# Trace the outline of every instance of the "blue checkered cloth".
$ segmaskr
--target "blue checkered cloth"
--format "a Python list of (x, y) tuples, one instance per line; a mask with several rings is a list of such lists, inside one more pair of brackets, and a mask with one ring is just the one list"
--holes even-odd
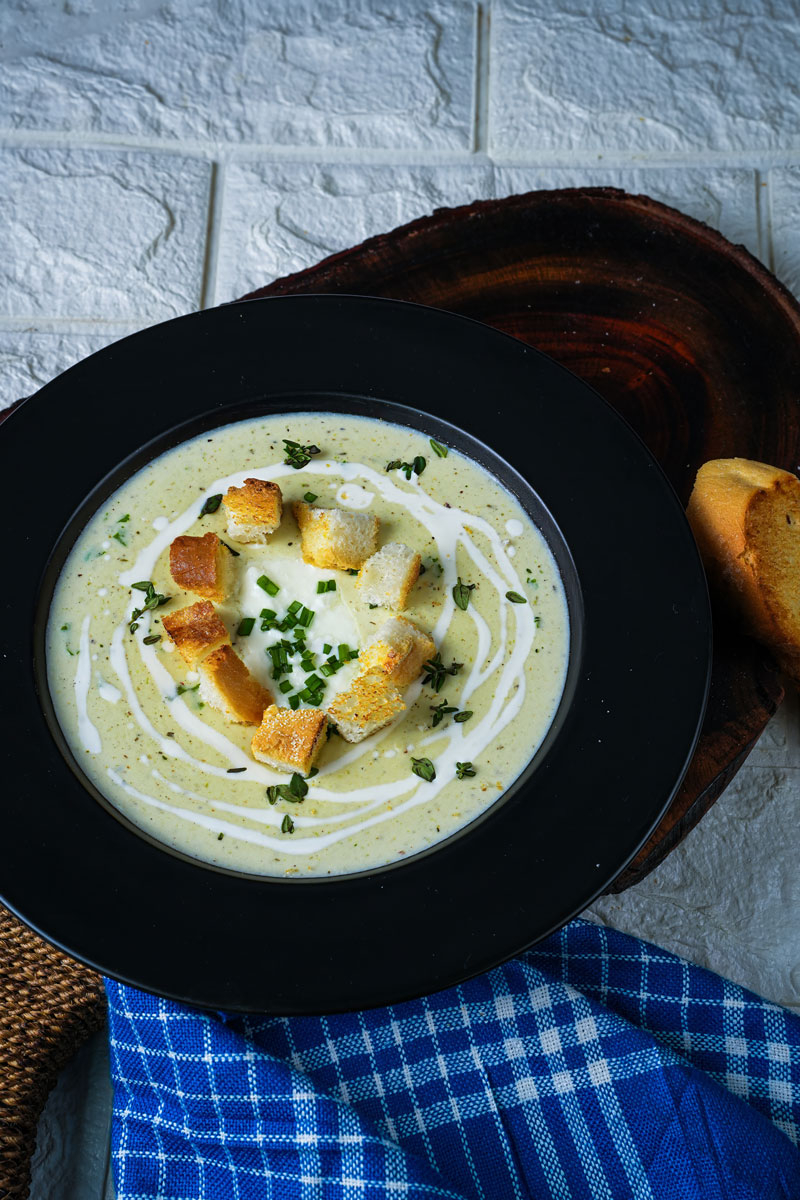
[(387, 1008), (320, 1018), (278, 1018), (204, 1013), (107, 981), (114, 1102), (112, 1146), (118, 1200), (346, 1200), (406, 1197), (423, 1200), (517, 1200), (527, 1197), (598, 1200), (798, 1200), (800, 1189), (800, 1018), (727, 981), (640, 940), (577, 920), (530, 952), (461, 986)]

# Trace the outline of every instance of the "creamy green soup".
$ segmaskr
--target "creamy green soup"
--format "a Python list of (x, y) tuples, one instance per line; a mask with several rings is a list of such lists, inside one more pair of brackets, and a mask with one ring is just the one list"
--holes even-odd
[[(568, 617), (562, 581), (546, 543), (517, 500), (480, 466), (451, 448), (444, 458), (435, 453), (428, 438), (391, 423), (307, 412), (232, 424), (190, 441), (156, 459), (122, 486), (89, 523), (65, 563), (51, 606), (47, 637), (48, 678), (59, 724), (81, 769), (121, 814), (159, 841), (206, 862), (249, 873), (299, 877), (343, 874), (399, 861), (442, 840), (484, 812), (524, 769), (547, 732), (562, 694), (568, 657)], [(260, 611), (266, 606), (281, 616), (295, 599), (315, 613), (305, 635), (317, 662), (325, 662), (326, 647), (362, 648), (391, 613), (364, 604), (349, 573), (305, 565), (290, 505), (308, 494), (319, 505), (374, 513), (380, 518), (380, 543), (403, 542), (422, 555), (424, 569), (403, 615), (431, 634), (446, 668), (439, 691), (422, 677), (405, 692), (406, 711), (391, 725), (354, 746), (330, 736), (303, 801), (268, 803), (267, 788), (290, 777), (255, 761), (249, 751), (254, 728), (234, 724), (201, 700), (197, 680), (163, 631), (160, 617), (198, 599), (177, 589), (169, 573), (169, 545), (177, 535), (216, 532), (236, 551), (234, 591), (218, 611), (250, 672), (284, 705), (303, 685), (299, 662), (287, 677), (292, 689), (278, 690), (269, 649), (282, 634), (261, 628)], [(201, 516), (204, 502), (249, 477), (275, 480), (284, 492), (284, 520), (266, 545), (237, 544), (226, 534), (225, 505)], [(131, 633), (131, 614), (144, 598), (132, 585), (149, 579), (170, 601), (142, 616)], [(300, 471), (285, 463), (284, 437), (321, 450)], [(326, 680), (323, 707), (353, 680), (356, 658)], [(429, 759), (436, 773), (430, 781), (413, 772), (412, 759)], [(424, 471), (385, 469), (391, 460), (411, 464), (424, 457)], [(237, 634), (244, 616), (257, 618), (248, 637)], [(257, 582), (266, 575), (279, 589), (270, 597)], [(317, 583), (333, 579), (336, 589), (318, 592)]]

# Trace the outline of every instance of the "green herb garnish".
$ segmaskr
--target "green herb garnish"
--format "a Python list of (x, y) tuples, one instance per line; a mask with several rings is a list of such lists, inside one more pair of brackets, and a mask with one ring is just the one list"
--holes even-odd
[(455, 723), (464, 723), (470, 719), (473, 715), (473, 710), (464, 710), (457, 713), (453, 718)]
[(281, 825), (281, 832), (290, 834), (294, 832), (294, 823), (288, 813), (284, 815)]
[(421, 456), (416, 456), (411, 463), (398, 460), (393, 460), (388, 463), (385, 469), (387, 472), (393, 470), (400, 470), (404, 473), (407, 480), (410, 480), (412, 473), (421, 475), (426, 467), (426, 459)]
[(527, 599), (525, 597), (514, 591), (508, 591), (505, 595), (508, 600), (516, 604), (523, 604), (527, 603)]
[(143, 638), (143, 645), (153, 645), (157, 643), (161, 640), (161, 634), (152, 634)]
[(280, 590), (279, 585), (276, 584), (265, 575), (261, 575), (257, 580), (257, 584), (271, 596), (274, 597)]
[(474, 777), (476, 774), (476, 770), (471, 762), (456, 762), (455, 766), (456, 770), (456, 777), (459, 779), (463, 779), (466, 777)]
[(226, 773), (241, 773), (247, 770), (247, 767), (241, 767), (237, 768), (228, 768)]
[(289, 784), (273, 785), (267, 788), (267, 797), (270, 804), (275, 804), (278, 799), (294, 803), (299, 803), (303, 801), (308, 791), (308, 785), (301, 775), (294, 773)]
[(448, 448), (440, 443), (431, 438), (430, 443), (432, 449), (437, 456), (442, 458), (446, 458), (448, 454)]
[(176, 690), (178, 696), (188, 692), (193, 692), (198, 690), (200, 686), (199, 682), (193, 685), (178, 684)]
[(237, 629), (237, 636), (244, 637), (250, 636), (254, 628), (256, 619), (253, 617), (246, 617), (241, 620)]
[(223, 498), (221, 493), (210, 496), (206, 499), (201, 508), (199, 515), (201, 517), (206, 515), (215, 513), (219, 508)]
[(318, 495), (314, 493), (309, 491), (304, 494), (304, 500), (309, 503), (313, 503), (318, 497)]
[(234, 549), (228, 544), (220, 539), (223, 546), (235, 557), (240, 556), (240, 552)]
[(118, 541), (122, 546), (127, 547), (128, 543), (124, 535), (124, 530), (117, 530), (111, 535), (113, 539)]
[(412, 767), (412, 772), (427, 782), (432, 782), (436, 777), (435, 767), (429, 758), (411, 758)]
[(435, 693), (440, 691), (447, 675), (456, 676), (463, 667), (463, 663), (454, 662), (448, 667), (441, 661), (441, 655), (438, 651), (434, 658), (424, 664), (423, 669), (426, 673), (423, 679), (423, 684), (430, 684)]
[(329, 580), (320, 580), (317, 584), (317, 594), (323, 594), (323, 593), (336, 591), (336, 579), (331, 579)]
[(458, 711), (455, 706), (449, 706), (445, 698), (439, 705), (430, 706), (433, 713), (432, 728), (437, 727), (441, 722), (445, 716), (454, 713)]
[(452, 590), (453, 598), (458, 608), (465, 611), (468, 607), (470, 600), (471, 592), (478, 586), (474, 584), (464, 584), (459, 576), (458, 581)]
[(296, 469), (300, 469), (310, 463), (311, 457), (320, 453), (319, 447), (312, 445), (302, 445), (294, 441), (287, 439), (283, 439), (285, 454), (284, 463)]

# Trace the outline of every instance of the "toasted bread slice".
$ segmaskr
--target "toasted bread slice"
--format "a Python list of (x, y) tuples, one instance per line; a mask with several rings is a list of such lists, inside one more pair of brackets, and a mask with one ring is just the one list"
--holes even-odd
[(267, 537), (279, 527), (282, 517), (283, 506), (281, 488), (273, 482), (254, 478), (247, 478), (242, 487), (230, 487), (222, 499), (228, 514), (227, 532), (232, 539), (247, 543), (266, 543)]
[(291, 506), (301, 532), (303, 557), (306, 562), (321, 568), (346, 570), (358, 568), (377, 550), (379, 519), (374, 514), (354, 513), (339, 509), (314, 507), (304, 502), (296, 502)]
[(406, 707), (397, 686), (381, 670), (358, 675), (353, 681), (350, 689), (337, 695), (328, 708), (328, 715), (346, 741), (356, 743), (386, 726)]
[(222, 603), (230, 592), (232, 555), (215, 533), (209, 532), (202, 536), (183, 535), (174, 539), (170, 547), (170, 572), (175, 583), (183, 590), (192, 592), (217, 603)]
[(700, 467), (688, 507), (687, 513), (714, 592), (732, 605), (747, 630), (774, 651), (782, 667), (800, 686), (800, 481), (794, 474), (759, 462), (735, 458), (713, 460)]
[(379, 605), (399, 612), (406, 607), (409, 594), (420, 573), (421, 555), (405, 545), (397, 542), (391, 542), (384, 545), (363, 564), (356, 582), (365, 603)]
[(202, 699), (223, 713), (230, 720), (236, 723), (248, 725), (260, 725), (264, 710), (274, 701), (271, 693), (253, 678), (245, 665), (230, 646), (226, 644), (209, 654), (198, 666), (201, 679), (199, 692)]
[(161, 617), (162, 625), (176, 646), (185, 662), (192, 667), (207, 655), (230, 641), (227, 629), (208, 600), (203, 600)]
[(432, 658), (436, 648), (432, 637), (404, 617), (392, 617), (383, 623), (359, 654), (359, 666), (362, 672), (381, 671), (399, 688), (404, 688), (418, 678), (425, 662)]
[(326, 741), (327, 716), (324, 712), (310, 708), (293, 710), (272, 705), (264, 711), (260, 727), (252, 739), (251, 750), (254, 758), (279, 770), (307, 775), (312, 768)]

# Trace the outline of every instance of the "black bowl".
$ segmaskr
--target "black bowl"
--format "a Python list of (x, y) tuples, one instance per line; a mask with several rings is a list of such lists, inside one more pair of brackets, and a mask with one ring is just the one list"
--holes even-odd
[[(6, 780), (5, 835), (0, 844), (0, 893), (6, 905), (46, 938), (108, 975), (157, 993), (208, 1007), (282, 1013), (330, 1012), (393, 1002), (450, 985), (499, 963), (561, 926), (603, 890), (639, 850), (677, 791), (699, 734), (710, 674), (711, 625), (704, 575), (681, 505), (657, 464), (633, 432), (593, 390), (543, 355), (478, 323), (421, 306), (353, 297), (303, 296), (246, 302), (171, 321), (109, 346), (46, 386), (8, 419), (0, 437), (0, 464), (8, 497), (25, 497), (18, 522), (7, 526), (8, 553), (18, 583), (4, 595), (8, 708), (0, 741)], [(324, 880), (267, 879), (214, 868), (162, 847), (122, 818), (82, 775), (54, 719), (44, 668), (44, 632), (50, 597), (64, 558), (89, 517), (120, 483), (159, 453), (209, 428), (261, 414), (315, 409), (363, 414), (409, 425), (460, 449), (494, 473), (524, 504), (552, 548), (566, 586), (572, 633), (567, 686), (551, 731), (523, 774), (483, 816), (443, 843), (387, 868)]]

